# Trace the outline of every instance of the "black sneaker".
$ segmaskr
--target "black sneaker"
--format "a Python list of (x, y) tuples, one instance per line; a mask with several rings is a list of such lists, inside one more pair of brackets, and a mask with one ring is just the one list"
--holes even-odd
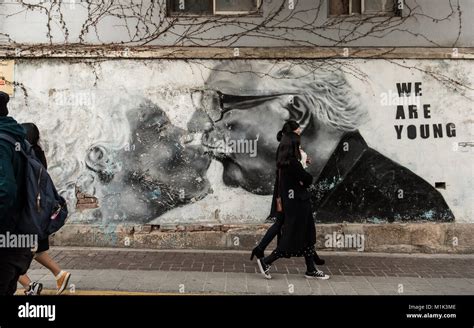
[(269, 272), (271, 266), (266, 264), (263, 260), (262, 258), (258, 258), (257, 261), (260, 271), (262, 274), (266, 279), (270, 279), (272, 278)]
[(41, 283), (35, 282), (31, 282), (29, 286), (28, 290), (25, 291), (25, 295), (28, 296), (40, 295), (43, 288), (43, 286)]
[(324, 274), (324, 272), (320, 270), (318, 270), (311, 272), (307, 272), (305, 273), (305, 277), (311, 279), (315, 278), (318, 279), (325, 280), (329, 279), (329, 275)]

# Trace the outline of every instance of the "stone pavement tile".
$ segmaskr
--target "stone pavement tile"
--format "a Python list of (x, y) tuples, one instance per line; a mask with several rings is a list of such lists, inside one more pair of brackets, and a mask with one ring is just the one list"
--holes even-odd
[(474, 293), (470, 290), (459, 290), (461, 291), (450, 292), (452, 291), (446, 292), (445, 291), (445, 295), (472, 295), (470, 296), (474, 295)]
[(420, 292), (412, 291), (406, 291), (406, 292), (399, 294), (403, 296), (406, 295), (404, 296), (420, 295), (424, 295), (419, 293)]
[(76, 290), (130, 290), (134, 291), (135, 290), (139, 290), (138, 286), (134, 281), (113, 280), (101, 279), (99, 280), (89, 276), (85, 276), (79, 281), (74, 282), (72, 281), (70, 282), (74, 284)]
[(417, 283), (424, 280), (423, 278), (413, 277), (402, 277), (398, 276), (400, 277), (391, 277), (391, 280), (397, 283), (406, 284), (411, 284), (412, 282)]
[(460, 287), (468, 287), (473, 286), (468, 282), (461, 278), (430, 278), (429, 281), (432, 285), (437, 286), (441, 286)]
[(213, 292), (224, 293), (226, 288), (226, 284), (227, 276), (225, 272), (213, 272), (208, 274), (206, 281), (204, 285), (204, 292)]
[(288, 290), (287, 288), (288, 294), (301, 295), (311, 295), (312, 293), (311, 286), (309, 282), (310, 279), (305, 278), (304, 276), (298, 275), (299, 276), (291, 275), (286, 275)]
[(364, 276), (345, 276), (346, 281), (351, 283), (356, 282), (361, 282), (368, 283), (368, 281), (366, 277)]
[(184, 290), (184, 293), (199, 293), (204, 291), (204, 285), (207, 279), (208, 279), (208, 275), (213, 273), (203, 272), (187, 272), (186, 275)]
[(460, 289), (439, 289), (435, 291), (437, 291), (443, 294), (444, 295), (474, 295), (474, 292), (472, 291)]
[(28, 270), (28, 273), (32, 273), (34, 272), (35, 274), (52, 275), (50, 271), (49, 270), (44, 268), (41, 266), (40, 268), (36, 268)]
[(335, 291), (336, 295), (358, 295), (357, 291), (352, 288), (348, 288), (350, 289), (336, 289)]
[(139, 279), (139, 285), (140, 291), (155, 292), (159, 292), (162, 285), (167, 279), (170, 273), (166, 271), (143, 271), (141, 275), (136, 277), (136, 279)]
[(372, 287), (378, 291), (385, 290), (387, 290), (397, 292), (399, 287), (399, 284), (393, 282), (383, 283), (379, 283), (375, 282), (377, 283), (371, 283)]
[(390, 279), (389, 278), (384, 276), (385, 277), (372, 276), (368, 276), (366, 277), (367, 281), (377, 283), (385, 283), (390, 281)]
[(272, 274), (272, 279), (266, 281), (269, 288), (269, 293), (273, 295), (289, 295), (289, 288), (287, 280), (286, 275), (282, 274)]
[(398, 291), (384, 290), (377, 290), (378, 295), (400, 295), (396, 292)]
[(448, 290), (452, 290), (469, 291), (474, 293), (474, 286), (470, 285), (465, 285), (465, 283), (461, 282), (457, 285), (440, 285), (432, 287), (433, 289)]
[(334, 290), (329, 283), (319, 282), (318, 283), (311, 281), (310, 283), (311, 287), (311, 291), (312, 295), (336, 295), (335, 291)]
[(421, 279), (417, 282), (404, 283), (400, 283), (405, 287), (412, 287), (412, 288), (416, 287), (433, 288), (435, 287), (425, 279), (423, 278), (419, 278)]
[(243, 293), (247, 293), (247, 280), (246, 275), (248, 274), (242, 273), (227, 273), (227, 277), (226, 292), (229, 293), (237, 293), (235, 294)]
[(33, 281), (45, 280), (49, 278), (47, 277), (50, 275), (52, 279), (53, 275), (52, 274), (45, 274), (47, 275), (40, 273), (33, 273), (29, 271), (27, 274), (29, 278)]
[[(131, 273), (130, 271), (114, 270), (113, 270), (107, 269), (109, 270), (92, 270), (88, 272), (81, 272), (81, 275), (89, 277), (92, 277), (98, 280), (121, 280), (125, 277), (127, 277), (132, 274)], [(76, 275), (75, 272), (71, 272), (73, 278)]]
[(330, 277), (329, 281), (336, 282), (347, 282), (346, 276), (342, 275), (330, 275)]
[(418, 294), (416, 295), (446, 295), (446, 292), (440, 290), (430, 289), (415, 289), (414, 292)]
[(70, 285), (72, 282), (73, 284), (86, 283), (90, 281), (95, 281), (99, 282), (108, 281), (120, 282), (124, 277), (124, 271), (120, 272), (119, 270), (109, 270), (110, 276), (108, 277), (106, 273), (101, 273), (101, 275), (89, 274), (80, 270), (83, 272), (79, 272), (71, 271), (71, 277), (69, 281)]
[(368, 287), (370, 288), (359, 288), (353, 287), (357, 295), (379, 295), (379, 294), (375, 289)]
[(339, 282), (335, 281), (337, 282), (329, 282), (331, 286), (335, 292), (336, 295), (355, 295), (357, 294), (353, 287), (352, 287), (350, 283), (346, 282)]
[(460, 285), (458, 286), (445, 286), (444, 288), (440, 288), (440, 289), (445, 290), (451, 290), (464, 292), (469, 293), (472, 295), (474, 295), (474, 286), (470, 286)]
[(355, 289), (374, 289), (372, 285), (368, 282), (360, 281), (356, 281), (354, 282), (347, 282)]
[(396, 288), (397, 293), (402, 294), (410, 293), (412, 292), (416, 292), (416, 289), (414, 285), (408, 284), (402, 284), (401, 288), (400, 289), (397, 285), (397, 290)]
[(246, 275), (247, 290), (249, 294), (261, 295), (265, 295), (270, 293), (270, 288), (268, 285), (268, 280), (264, 278), (261, 274), (252, 274), (252, 273)]
[(166, 278), (161, 282), (159, 292), (167, 292), (178, 293), (183, 286), (185, 287), (186, 280), (186, 276), (187, 272), (176, 271), (170, 272), (170, 270), (167, 274)]

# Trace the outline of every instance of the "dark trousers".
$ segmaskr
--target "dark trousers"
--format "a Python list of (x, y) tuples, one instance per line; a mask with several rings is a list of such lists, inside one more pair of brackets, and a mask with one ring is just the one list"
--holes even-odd
[[(284, 223), (283, 214), (277, 214), (276, 220), (274, 224), (270, 226), (260, 242), (257, 246), (263, 253), (265, 250), (275, 237), (277, 236), (279, 237), (281, 233), (281, 229)], [(321, 259), (319, 257), (316, 251), (313, 259), (317, 261)]]
[(283, 225), (283, 216), (282, 214), (278, 214), (276, 218), (276, 219), (275, 223), (271, 226), (269, 228), (258, 245), (257, 247), (261, 250), (264, 251), (276, 236), (279, 236), (281, 229)]
[[(316, 271), (316, 269), (313, 256), (306, 256), (304, 257), (307, 269), (307, 272), (312, 272)], [(276, 251), (273, 251), (270, 255), (264, 258), (263, 260), (265, 264), (270, 265), (274, 262), (280, 258), (280, 257)]]
[(17, 287), (17, 283), (19, 276), (26, 273), (33, 259), (33, 255), (30, 249), (0, 249), (0, 296), (10, 295), (14, 295), (16, 291)]

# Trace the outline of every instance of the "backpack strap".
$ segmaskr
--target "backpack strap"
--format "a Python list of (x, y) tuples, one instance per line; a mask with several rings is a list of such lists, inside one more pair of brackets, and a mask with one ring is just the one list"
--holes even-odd
[[(4, 140), (16, 147), (20, 142), (9, 135), (8, 134), (0, 133), (0, 140)], [(20, 143), (20, 152), (27, 158), (29, 157), (23, 148)], [(31, 146), (26, 139), (24, 141), (28, 150)]]

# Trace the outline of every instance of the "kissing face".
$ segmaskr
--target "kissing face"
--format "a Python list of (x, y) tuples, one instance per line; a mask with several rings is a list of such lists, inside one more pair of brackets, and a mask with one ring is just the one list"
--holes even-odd
[(211, 159), (203, 146), (193, 144), (191, 135), (186, 131), (171, 124), (165, 112), (153, 104), (146, 102), (137, 109), (130, 111), (129, 120), (132, 131), (130, 143), (125, 149), (114, 151), (103, 145), (96, 145), (90, 148), (87, 158), (87, 167), (96, 173), (102, 183), (110, 188), (102, 188), (109, 193), (102, 198), (108, 199), (100, 207), (105, 211), (119, 211), (127, 214), (127, 221), (134, 221), (147, 222), (176, 207), (204, 198), (210, 191), (210, 185), (206, 175)]
[[(275, 155), (278, 145), (276, 134), (289, 116), (287, 108), (288, 95), (270, 97), (258, 97), (228, 104), (224, 110), (215, 108), (212, 104), (207, 107), (203, 106), (198, 107), (188, 127), (192, 132), (203, 132), (202, 144), (214, 158), (222, 162), (224, 166), (223, 180), (225, 184), (230, 186), (241, 187), (250, 192), (257, 194), (270, 194), (273, 189), (273, 182), (275, 173)], [(220, 110), (220, 114), (211, 113)]]

